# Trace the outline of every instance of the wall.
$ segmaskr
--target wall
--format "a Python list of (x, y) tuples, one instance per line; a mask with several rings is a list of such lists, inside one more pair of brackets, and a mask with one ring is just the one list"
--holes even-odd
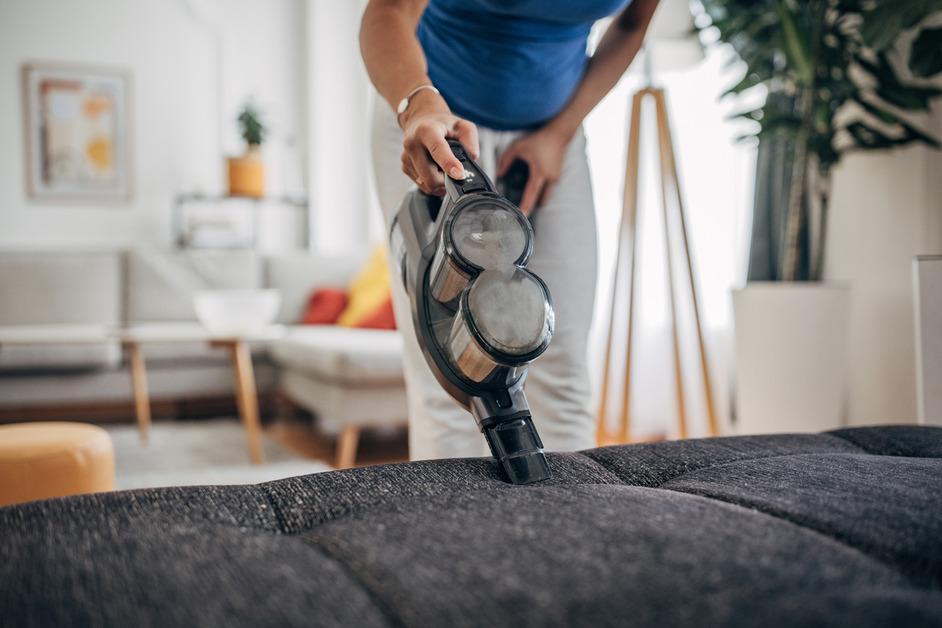
[[(942, 152), (919, 146), (888, 152), (852, 155), (835, 171), (826, 276), (828, 280), (848, 282), (852, 289), (848, 397), (848, 422), (853, 425), (892, 422), (911, 422), (916, 420), (912, 260), (916, 254), (942, 254)], [(937, 107), (930, 126), (937, 137), (942, 137), (942, 107)]]
[(310, 152), (308, 175), (311, 203), (311, 241), (318, 250), (336, 252), (362, 246), (365, 239), (383, 239), (383, 232), (376, 227), (381, 215), (376, 202), (370, 163), (370, 113), (374, 90), (369, 82), (359, 50), (359, 24), (366, 0), (309, 0), (306, 4), (308, 83), (306, 101)]
[[(285, 191), (288, 161), (302, 159), (306, 132), (303, 123), (304, 76), (302, 0), (87, 0), (72, 2), (64, 0), (0, 0), (0, 138), (0, 246), (78, 246), (150, 241), (161, 243), (170, 241), (170, 211), (173, 195), (183, 192), (219, 193), (223, 186), (223, 154), (241, 151), (233, 117), (246, 96), (255, 96), (274, 128), (267, 151), (272, 192)], [(38, 201), (25, 198), (25, 157), (20, 67), (26, 61), (66, 62), (123, 68), (131, 73), (131, 143), (134, 197), (122, 203)], [(295, 151), (285, 149), (293, 137)]]

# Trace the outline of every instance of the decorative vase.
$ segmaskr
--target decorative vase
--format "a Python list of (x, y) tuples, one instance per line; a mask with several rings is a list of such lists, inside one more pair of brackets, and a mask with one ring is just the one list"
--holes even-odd
[(849, 292), (846, 286), (813, 282), (754, 282), (733, 293), (735, 324), (735, 432), (742, 434), (789, 432), (816, 432), (840, 427), (844, 420)]
[(244, 155), (239, 157), (228, 158), (228, 170), (229, 194), (235, 196), (264, 197), (265, 179), (265, 168), (259, 147), (251, 145)]

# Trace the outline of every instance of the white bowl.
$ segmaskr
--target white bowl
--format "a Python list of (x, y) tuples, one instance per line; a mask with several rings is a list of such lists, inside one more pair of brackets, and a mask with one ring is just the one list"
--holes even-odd
[(272, 324), (277, 316), (281, 303), (281, 296), (279, 290), (207, 290), (196, 293), (194, 297), (194, 305), (197, 317), (204, 327), (213, 333), (238, 335), (259, 332)]

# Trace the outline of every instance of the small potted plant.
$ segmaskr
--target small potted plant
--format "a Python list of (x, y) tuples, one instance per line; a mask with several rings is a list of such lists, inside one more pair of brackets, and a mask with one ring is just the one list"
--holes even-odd
[(242, 156), (228, 158), (229, 194), (235, 196), (263, 197), (265, 185), (265, 169), (260, 148), (265, 139), (268, 130), (262, 120), (258, 109), (253, 103), (249, 102), (244, 105), (237, 118), (240, 134), (246, 143), (246, 151)]
[(919, 117), (942, 92), (933, 80), (942, 72), (942, 4), (937, 0), (699, 0), (703, 10), (698, 23), (708, 39), (731, 46), (746, 70), (725, 94), (734, 98), (764, 90), (765, 102), (736, 116), (749, 122), (759, 143), (748, 284), (733, 294), (736, 326), (736, 411), (739, 432), (824, 430), (842, 423), (850, 294), (850, 287), (823, 281), (832, 170), (846, 153), (890, 149), (916, 142), (938, 147), (937, 140), (920, 128)]

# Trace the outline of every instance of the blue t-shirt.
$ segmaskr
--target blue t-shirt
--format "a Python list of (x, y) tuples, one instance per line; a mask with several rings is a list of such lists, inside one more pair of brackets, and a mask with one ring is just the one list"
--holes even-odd
[(563, 108), (580, 81), (587, 63), (586, 43), (591, 26), (596, 20), (612, 14), (626, 4), (628, 0), (430, 0), (417, 28), (417, 35), (427, 58), (430, 78), (455, 113), (485, 127), (502, 130), (533, 128), (547, 121)]

